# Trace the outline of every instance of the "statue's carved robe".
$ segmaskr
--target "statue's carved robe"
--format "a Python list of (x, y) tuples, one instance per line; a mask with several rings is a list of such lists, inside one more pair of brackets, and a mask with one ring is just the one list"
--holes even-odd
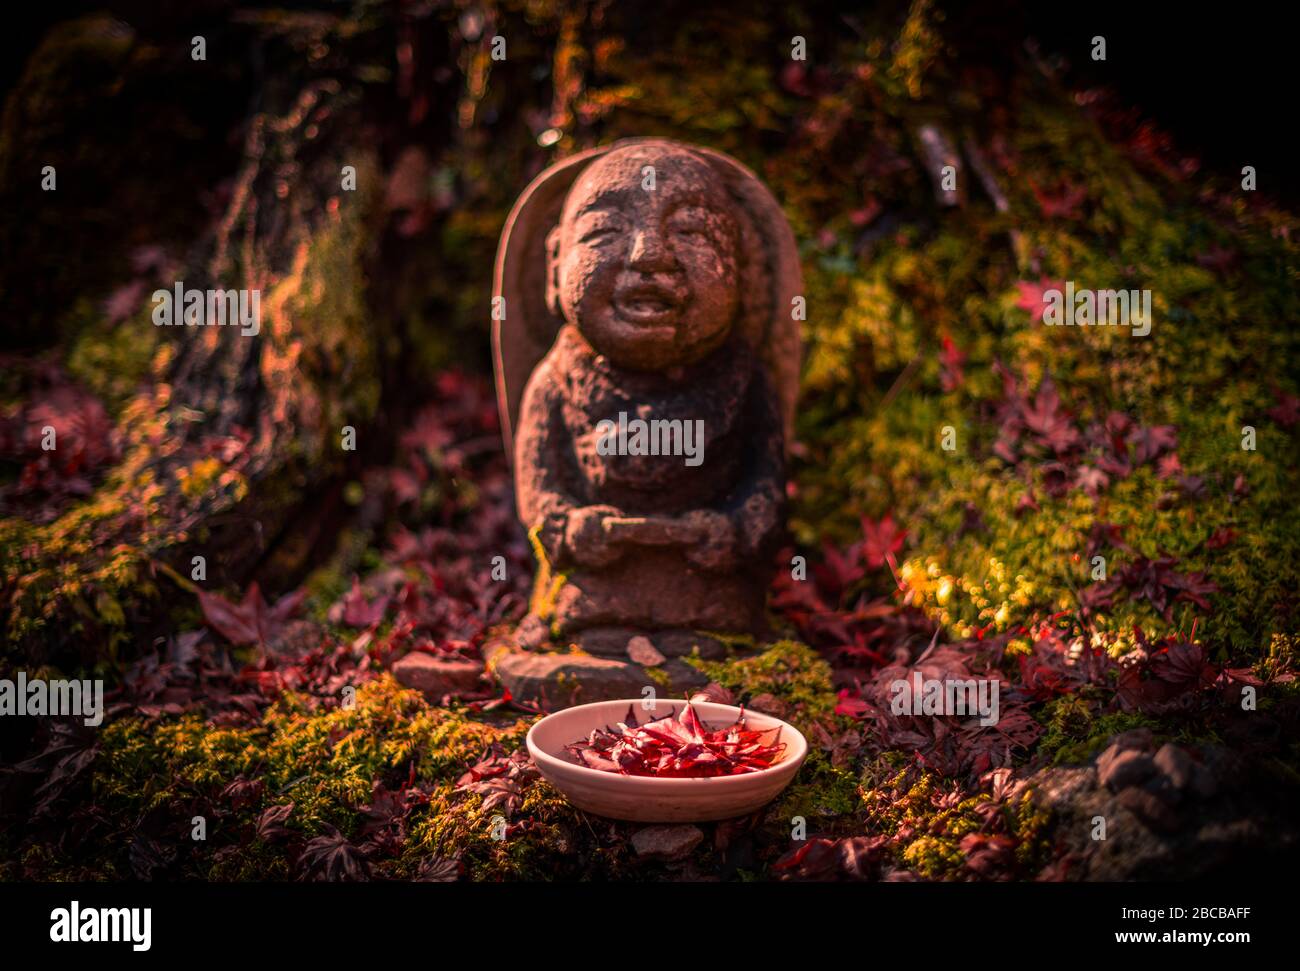
[[(523, 397), (516, 448), (520, 518), (530, 527), (541, 524), (541, 540), (556, 569), (567, 574), (550, 618), (563, 636), (601, 625), (656, 630), (676, 628), (761, 633), (765, 630), (763, 607), (771, 560), (784, 516), (783, 440), (775, 397), (759, 359), (743, 341), (734, 338), (703, 361), (672, 374), (623, 370), (595, 353), (574, 327), (566, 325), (531, 377)], [(578, 564), (564, 545), (562, 514), (580, 506), (611, 505), (627, 516), (680, 514), (705, 508), (728, 515), (738, 529), (737, 566), (723, 571), (707, 571), (689, 561), (683, 548), (629, 546), (612, 566), (594, 567)], [(703, 421), (703, 462), (689, 466), (683, 455), (603, 455), (598, 453), (602, 419), (617, 422), (621, 411), (630, 419)]]

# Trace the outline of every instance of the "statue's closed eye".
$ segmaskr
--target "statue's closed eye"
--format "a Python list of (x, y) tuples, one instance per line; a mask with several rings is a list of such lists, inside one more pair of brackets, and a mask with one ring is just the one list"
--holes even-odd
[(619, 235), (623, 230), (623, 225), (619, 220), (606, 218), (595, 221), (589, 221), (579, 226), (578, 241), (582, 243), (596, 242), (611, 239)]
[(694, 206), (680, 208), (671, 218), (668, 227), (672, 235), (694, 242), (712, 241), (715, 235), (712, 223), (718, 216), (711, 210)]
[(675, 235), (691, 238), (707, 238), (711, 235), (706, 227), (702, 224), (688, 223), (680, 223), (672, 226), (672, 231)]

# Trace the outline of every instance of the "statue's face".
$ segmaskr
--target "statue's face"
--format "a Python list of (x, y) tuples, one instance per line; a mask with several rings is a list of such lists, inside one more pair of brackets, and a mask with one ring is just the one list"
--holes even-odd
[[(635, 145), (613, 151), (590, 165), (577, 180), (567, 197), (560, 222), (547, 241), (552, 304), (568, 323), (574, 324), (594, 348), (618, 366), (639, 370), (660, 370), (696, 362), (718, 347), (730, 331), (738, 303), (738, 225), (734, 206), (710, 165), (689, 152), (669, 145)], [(649, 189), (647, 166), (653, 166), (653, 189)]]

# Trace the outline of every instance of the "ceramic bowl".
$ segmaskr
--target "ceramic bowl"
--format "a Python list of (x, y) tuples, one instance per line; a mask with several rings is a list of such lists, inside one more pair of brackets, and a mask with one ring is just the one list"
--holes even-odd
[[(562, 710), (539, 720), (527, 734), (527, 747), (542, 776), (578, 808), (603, 817), (640, 822), (698, 822), (733, 818), (754, 812), (776, 797), (793, 779), (807, 755), (807, 742), (803, 735), (791, 725), (775, 717), (746, 710), (747, 726), (761, 731), (781, 727), (780, 739), (787, 746), (772, 767), (741, 775), (696, 779), (629, 776), (590, 768), (570, 761), (564, 747), (588, 736), (593, 729), (612, 726), (624, 719), (630, 705), (641, 723), (679, 713), (685, 701), (657, 700), (650, 709), (642, 708), (643, 699), (594, 702)], [(699, 701), (692, 706), (706, 727), (715, 728), (733, 724), (742, 712), (738, 707)]]

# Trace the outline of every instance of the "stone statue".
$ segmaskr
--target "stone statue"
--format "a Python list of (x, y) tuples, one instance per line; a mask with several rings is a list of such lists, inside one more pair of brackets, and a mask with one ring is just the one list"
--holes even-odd
[[(494, 333), (499, 401), (508, 448), (513, 454), (518, 510), (540, 560), (531, 609), (514, 640), (531, 649), (575, 645), (586, 654), (625, 665), (628, 685), (598, 687), (576, 700), (588, 701), (647, 682), (628, 662), (653, 665), (695, 650), (714, 656), (723, 649), (715, 634), (764, 636), (765, 595), (784, 528), (785, 462), (798, 377), (800, 276), (793, 238), (775, 200), (748, 169), (718, 153), (662, 139), (633, 139), (579, 155), (549, 168), (524, 193), (507, 223), (498, 257)], [(678, 662), (669, 679), (691, 684), (697, 672)]]

